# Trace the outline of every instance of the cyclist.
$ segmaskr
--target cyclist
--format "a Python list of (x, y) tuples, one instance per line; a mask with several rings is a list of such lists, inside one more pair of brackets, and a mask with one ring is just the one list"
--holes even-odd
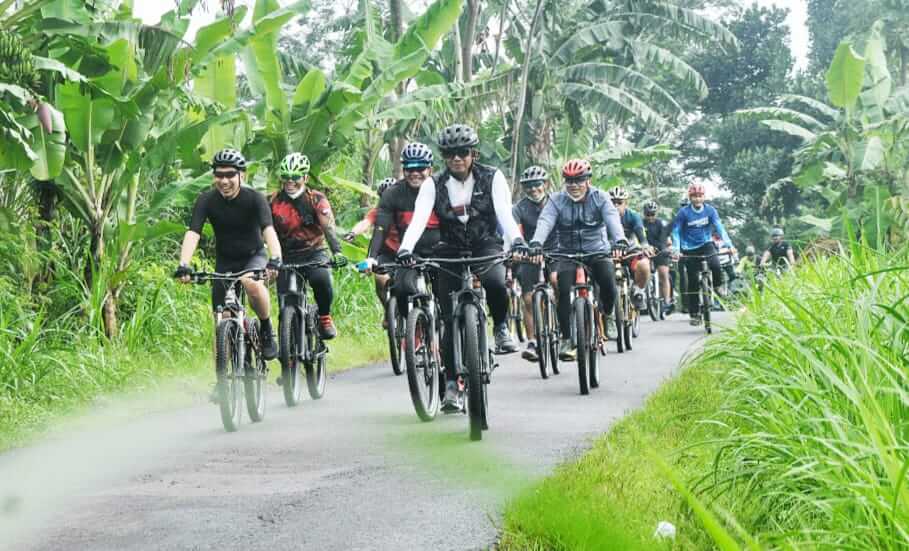
[[(391, 225), (385, 235), (385, 241), (380, 245), (380, 250), (374, 258), (380, 263), (389, 263), (393, 261), (400, 242), (400, 235), (395, 225)], [(356, 236), (363, 234), (374, 228), (378, 211), (378, 206), (370, 209), (364, 216), (343, 238), (346, 242), (352, 242)], [(381, 304), (386, 294), (386, 288), (390, 282), (391, 276), (387, 274), (373, 274), (376, 294)], [(382, 179), (375, 188), (380, 199), (386, 190), (397, 182), (394, 178), (389, 177)]]
[(657, 253), (651, 259), (653, 266), (657, 269), (660, 287), (659, 292), (662, 299), (662, 309), (664, 313), (669, 311), (671, 307), (670, 264), (670, 252), (671, 246), (667, 246), (670, 230), (670, 226), (665, 220), (657, 218), (659, 207), (657, 203), (651, 200), (643, 205), (644, 220), (643, 224), (648, 245)]
[(680, 251), (687, 256), (678, 263), (687, 271), (687, 288), (683, 289), (683, 299), (687, 304), (691, 325), (699, 325), (701, 321), (701, 314), (698, 309), (699, 299), (699, 279), (697, 275), (700, 271), (701, 257), (705, 256), (712, 274), (714, 288), (721, 294), (722, 271), (717, 253), (717, 248), (712, 238), (713, 230), (720, 236), (725, 246), (735, 251), (715, 208), (705, 202), (705, 185), (696, 182), (689, 185), (688, 189), (689, 205), (679, 210), (672, 225), (673, 255), (677, 257)]
[[(242, 153), (233, 149), (223, 149), (214, 155), (212, 162), (214, 188), (201, 193), (193, 207), (191, 221), (182, 241), (179, 265), (174, 275), (184, 283), (189, 283), (192, 271), (190, 263), (200, 240), (205, 221), (211, 222), (215, 237), (215, 272), (238, 272), (250, 269), (268, 269), (272, 276), (281, 267), (282, 249), (274, 228), (270, 209), (264, 195), (242, 184), (247, 165)], [(260, 322), (263, 356), (268, 360), (276, 358), (278, 349), (270, 320), (270, 297), (265, 283), (244, 277), (240, 281)], [(211, 291), (211, 299), (213, 310), (223, 306), (228, 284), (214, 281)], [(265, 244), (272, 257), (266, 257)]]
[[(341, 246), (336, 234), (335, 223), (331, 206), (325, 194), (306, 186), (309, 180), (310, 162), (305, 155), (295, 152), (286, 156), (280, 164), (278, 173), (283, 189), (271, 196), (271, 212), (286, 261), (290, 263), (329, 262), (324, 246), (326, 241), (333, 257), (331, 263), (339, 268), (348, 262), (341, 252)], [(301, 275), (307, 279), (313, 291), (318, 311), (320, 336), (326, 340), (333, 339), (338, 334), (331, 317), (331, 307), (333, 298), (332, 275), (329, 267), (311, 267), (302, 271)], [(278, 279), (278, 295), (285, 295), (291, 275), (284, 273)]]
[[(511, 191), (503, 173), (496, 168), (477, 163), (479, 138), (474, 128), (461, 124), (454, 124), (442, 129), (437, 142), (447, 166), (443, 171), (434, 175), (421, 186), (415, 204), (413, 218), (403, 237), (397, 258), (404, 265), (414, 262), (413, 252), (434, 211), (439, 220), (440, 242), (436, 252), (440, 257), (461, 258), (465, 253), (474, 256), (494, 255), (503, 252), (503, 240), (496, 229), (501, 225), (506, 243), (519, 254), (525, 253), (527, 248), (511, 212)], [(485, 290), (494, 327), (496, 353), (513, 353), (518, 349), (507, 328), (508, 300), (504, 266), (498, 264), (483, 272), (480, 278)], [(460, 395), (453, 358), (453, 335), (447, 330), (443, 336), (443, 363), (449, 372), (442, 407), (445, 412), (460, 411)], [(460, 287), (460, 280), (439, 272), (434, 288), (441, 306), (443, 322), (450, 328), (453, 305), (449, 294)]]
[[(365, 262), (366, 270), (378, 263), (393, 263), (398, 249), (398, 243), (389, 243), (389, 236), (396, 236), (404, 235), (413, 217), (416, 200), (422, 184), (432, 175), (433, 153), (427, 145), (419, 142), (406, 144), (402, 151), (401, 158), (405, 178), (382, 192), (375, 219), (375, 227), (369, 247), (368, 256)], [(405, 313), (407, 298), (416, 292), (416, 273), (412, 270), (400, 269), (395, 272), (395, 282), (392, 290), (397, 298), (400, 312)], [(439, 241), (439, 220), (433, 211), (423, 233), (416, 245), (416, 253), (422, 256), (430, 256)], [(390, 277), (385, 275), (386, 280)]]
[[(603, 253), (604, 257), (593, 257), (585, 262), (600, 290), (600, 306), (604, 312), (612, 312), (617, 295), (614, 264), (609, 255), (615, 245), (623, 246), (627, 244), (618, 211), (606, 193), (590, 186), (592, 171), (590, 163), (583, 159), (574, 159), (567, 162), (562, 168), (565, 190), (551, 195), (541, 214), (530, 244), (530, 255), (534, 261), (541, 261), (543, 246), (552, 232), (556, 233), (556, 252), (566, 254)], [(575, 282), (575, 264), (570, 262), (559, 262), (556, 268), (558, 275), (558, 298), (557, 307), (562, 334), (559, 353), (561, 359), (572, 362), (576, 357), (576, 349), (571, 340), (571, 290)]]
[[(780, 266), (787, 268), (795, 264), (794, 251), (790, 244), (784, 240), (784, 233), (783, 229), (778, 227), (771, 230), (771, 245), (763, 254), (759, 265), (765, 265), (770, 259), (775, 266)], [(788, 260), (788, 265), (784, 262)]]
[[(539, 217), (543, 209), (548, 202), (548, 197), (545, 191), (549, 184), (547, 171), (540, 166), (531, 166), (522, 173), (520, 183), (525, 197), (516, 203), (512, 210), (513, 216), (525, 238), (532, 237), (536, 229)], [(533, 290), (539, 280), (540, 264), (520, 262), (514, 266), (514, 274), (520, 285), (522, 292), (522, 300), (524, 312), (524, 324), (528, 338), (526, 349), (522, 353), (522, 358), (531, 361), (538, 361), (538, 355), (535, 342), (532, 337), (535, 333), (535, 328), (533, 323), (532, 298)], [(551, 250), (554, 244), (555, 238), (554, 234), (549, 237), (544, 245), (544, 250)]]
[[(677, 296), (683, 297), (683, 300), (676, 302), (681, 313), (687, 313), (687, 302), (684, 298), (684, 293), (687, 286), (687, 275), (685, 265), (674, 258), (675, 275), (674, 279), (678, 281), (675, 287), (677, 290)], [(687, 190), (685, 195), (679, 202), (678, 206), (679, 211), (689, 205), (689, 201), (687, 197)], [(670, 236), (669, 245), (671, 250), (671, 234)]]
[[(640, 215), (628, 207), (628, 202), (630, 195), (624, 187), (618, 186), (609, 190), (609, 195), (621, 218), (625, 235), (629, 240), (633, 235), (637, 242), (645, 251), (649, 255), (655, 253), (655, 249), (651, 248), (646, 239), (643, 221)], [(645, 289), (651, 274), (651, 267), (648, 257), (637, 257), (630, 260), (630, 268), (633, 274), (634, 282), (632, 293), (632, 300), (636, 309), (644, 310), (644, 303)]]

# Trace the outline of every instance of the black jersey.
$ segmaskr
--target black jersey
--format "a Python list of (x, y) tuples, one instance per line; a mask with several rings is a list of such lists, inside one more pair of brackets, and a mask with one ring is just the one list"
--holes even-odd
[(189, 228), (193, 232), (201, 234), (206, 221), (210, 222), (214, 230), (217, 256), (224, 259), (243, 259), (251, 257), (263, 248), (262, 230), (273, 224), (270, 207), (264, 195), (250, 188), (241, 186), (238, 195), (232, 199), (225, 199), (217, 189), (212, 189), (201, 194), (195, 203)]
[(652, 222), (648, 222), (645, 218), (643, 221), (645, 235), (647, 243), (659, 251), (668, 248), (667, 242), (670, 232), (670, 225), (665, 221), (657, 218)]
[[(541, 202), (536, 203), (525, 197), (513, 206), (512, 214), (522, 232), (525, 240), (530, 241), (536, 230), (538, 220), (542, 211), (548, 200), (546, 196)], [(544, 245), (544, 249), (548, 250), (552, 249), (555, 241), (555, 232), (551, 232)]]
[(771, 258), (774, 263), (784, 258), (788, 261), (788, 253), (791, 249), (790, 244), (786, 241), (781, 241), (778, 243), (772, 243), (769, 248)]

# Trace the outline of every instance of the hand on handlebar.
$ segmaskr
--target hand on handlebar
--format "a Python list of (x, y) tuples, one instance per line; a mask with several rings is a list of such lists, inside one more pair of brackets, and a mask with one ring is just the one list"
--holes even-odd
[(400, 249), (397, 254), (396, 257), (399, 263), (403, 266), (410, 267), (416, 264), (416, 260), (412, 252), (408, 250), (404, 249)]
[(528, 250), (527, 255), (529, 262), (536, 264), (542, 264), (543, 260), (543, 248), (542, 244), (536, 241), (531, 241), (528, 246)]
[(182, 283), (186, 284), (191, 282), (191, 276), (194, 270), (189, 266), (180, 264), (172, 276)]
[(351, 231), (343, 235), (342, 239), (347, 242), (353, 242), (357, 235), (355, 232)]
[(362, 261), (356, 265), (357, 270), (361, 273), (367, 274), (371, 274), (373, 268), (377, 263), (374, 258), (367, 258)]

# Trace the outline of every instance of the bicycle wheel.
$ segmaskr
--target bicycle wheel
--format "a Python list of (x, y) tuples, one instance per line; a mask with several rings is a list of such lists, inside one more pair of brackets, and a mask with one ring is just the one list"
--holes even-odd
[(639, 311), (633, 308), (631, 309), (632, 315), (632, 321), (631, 328), (633, 338), (638, 338), (640, 334), (640, 321), (641, 315)]
[(525, 342), (526, 338), (523, 326), (523, 312), (521, 296), (509, 287), (508, 294), (508, 306), (507, 321), (509, 330), (511, 334), (516, 336), (520, 342)]
[(614, 319), (616, 331), (616, 335), (617, 351), (622, 354), (625, 350), (624, 335), (624, 325), (622, 289), (619, 287), (619, 294), (616, 298), (614, 308)]
[(591, 328), (588, 317), (588, 308), (587, 301), (583, 298), (576, 298), (572, 306), (575, 321), (576, 335), (576, 352), (580, 394), (585, 395), (589, 394), (588, 371), (589, 367), (590, 345), (590, 334)]
[(423, 308), (418, 307), (413, 309), (409, 312), (406, 324), (405, 355), (407, 377), (413, 404), (418, 417), (423, 421), (429, 421), (433, 420), (439, 408), (440, 362), (438, 355), (438, 348), (431, 320)]
[(598, 322), (596, 312), (599, 309), (589, 302), (587, 306), (588, 323), (591, 333), (588, 348), (588, 375), (590, 388), (598, 388), (599, 386), (599, 336)]
[(653, 321), (658, 321), (661, 319), (660, 315), (661, 311), (659, 301), (659, 297), (658, 288), (655, 279), (655, 273), (648, 282), (647, 290), (647, 303), (648, 313)]
[(228, 432), (233, 432), (237, 430), (241, 421), (242, 393), (240, 386), (241, 367), (240, 354), (240, 333), (238, 324), (235, 320), (229, 319), (220, 322), (216, 329), (216, 352), (215, 356), (217, 380), (217, 391), (220, 413), (224, 429)]
[(632, 350), (632, 329), (634, 312), (631, 303), (630, 295), (626, 287), (622, 295), (623, 313), (623, 321), (622, 330), (624, 346), (626, 351)]
[(545, 310), (546, 297), (544, 291), (539, 290), (533, 293), (533, 316), (540, 374), (543, 379), (548, 379), (548, 366), (550, 358), (550, 352), (548, 326), (548, 321)]
[(287, 407), (295, 407), (303, 400), (303, 377), (301, 372), (299, 359), (300, 351), (300, 344), (299, 340), (301, 323), (300, 314), (296, 308), (288, 306), (282, 309), (279, 318), (280, 346), (280, 361), (282, 369), (282, 385), (283, 394)]
[(709, 273), (707, 273), (702, 276), (701, 285), (701, 306), (704, 326), (705, 330), (708, 335), (712, 333), (711, 317), (712, 299), (711, 287), (709, 279), (711, 277)]
[(315, 308), (311, 307), (308, 315), (307, 332), (305, 337), (310, 359), (304, 362), (308, 389), (310, 395), (312, 399), (321, 399), (324, 395), (327, 382), (327, 372), (326, 359), (327, 349), (322, 340), (316, 335), (316, 315)]
[(261, 353), (259, 323), (258, 319), (248, 320), (248, 331), (245, 349), (244, 374), (243, 378), (247, 411), (252, 422), (261, 422), (265, 416), (266, 405), (267, 367)]
[(462, 311), (462, 323), (461, 332), (463, 361), (467, 371), (467, 399), (469, 422), (469, 433), (471, 441), (481, 440), (485, 414), (484, 409), (484, 385), (482, 380), (480, 351), (479, 346), (479, 316), (474, 304), (465, 304)]
[(404, 372), (404, 368), (401, 362), (401, 357), (400, 353), (401, 347), (401, 335), (398, 335), (400, 326), (397, 309), (397, 300), (391, 294), (386, 305), (386, 313), (387, 333), (389, 348), (391, 366), (395, 375), (400, 375)]
[(560, 327), (558, 323), (558, 318), (554, 302), (551, 297), (547, 294), (546, 298), (547, 324), (547, 331), (549, 335), (549, 343), (550, 365), (553, 374), (557, 375), (560, 374), (558, 351), (559, 349), (559, 340), (561, 336)]

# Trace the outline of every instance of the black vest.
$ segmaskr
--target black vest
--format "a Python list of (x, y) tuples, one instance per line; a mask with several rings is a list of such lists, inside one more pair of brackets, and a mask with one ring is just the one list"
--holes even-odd
[(445, 247), (463, 250), (472, 249), (478, 246), (493, 244), (502, 245), (503, 241), (498, 232), (497, 218), (492, 197), (492, 182), (497, 169), (474, 162), (471, 169), (474, 180), (474, 185), (470, 203), (466, 207), (469, 218), (465, 225), (458, 218), (458, 213), (453, 211), (446, 183), (452, 175), (448, 169), (433, 175), (436, 188), (435, 210), (440, 222), (441, 239)]

